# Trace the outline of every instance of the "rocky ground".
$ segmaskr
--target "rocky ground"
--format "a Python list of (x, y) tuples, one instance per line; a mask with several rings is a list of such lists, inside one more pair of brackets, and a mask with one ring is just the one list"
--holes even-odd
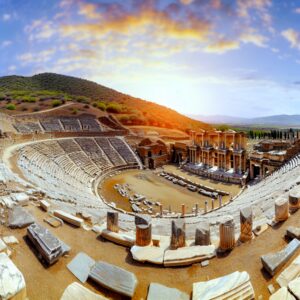
[[(142, 264), (133, 261), (128, 249), (103, 240), (97, 237), (96, 233), (79, 228), (75, 228), (66, 224), (58, 228), (54, 228), (42, 221), (46, 214), (41, 209), (31, 204), (27, 209), (34, 215), (35, 219), (72, 248), (69, 256), (61, 258), (58, 263), (50, 267), (45, 267), (38, 259), (31, 245), (26, 237), (26, 229), (11, 229), (1, 226), (1, 234), (4, 236), (13, 234), (17, 237), (20, 243), (12, 246), (12, 259), (25, 277), (29, 299), (59, 299), (66, 287), (76, 279), (65, 266), (80, 252), (84, 252), (96, 260), (103, 260), (126, 269), (136, 274), (139, 282), (134, 299), (146, 299), (148, 286), (152, 282), (157, 282), (171, 287), (175, 287), (188, 293), (192, 293), (192, 283), (226, 275), (237, 270), (242, 271), (246, 270), (249, 274), (257, 296), (263, 295), (263, 299), (268, 299), (269, 294), (267, 287), (271, 282), (277, 287), (275, 279), (280, 272), (277, 273), (273, 279), (263, 270), (260, 260), (260, 255), (279, 250), (287, 244), (284, 238), (285, 230), (289, 225), (300, 226), (299, 211), (275, 229), (270, 228), (252, 241), (238, 246), (230, 253), (211, 260), (208, 266), (203, 268), (198, 263), (189, 267), (173, 268), (158, 267), (148, 264)], [(112, 299), (122, 299), (118, 295), (102, 288), (89, 281), (84, 286)], [(284, 267), (288, 266), (296, 256), (300, 254), (299, 249)]]

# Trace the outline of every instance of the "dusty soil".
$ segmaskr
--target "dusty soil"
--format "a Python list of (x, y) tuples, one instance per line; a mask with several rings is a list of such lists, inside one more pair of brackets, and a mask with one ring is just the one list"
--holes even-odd
[[(46, 267), (39, 261), (26, 237), (26, 229), (18, 229), (14, 230), (1, 226), (1, 235), (7, 235), (14, 234), (19, 240), (20, 244), (12, 246), (13, 250), (12, 260), (22, 272), (26, 281), (28, 297), (32, 300), (49, 299), (59, 299), (67, 285), (77, 280), (68, 270), (66, 266), (78, 252), (84, 252), (97, 260), (103, 260), (121, 267), (135, 273), (139, 281), (134, 300), (146, 298), (148, 286), (152, 282), (158, 282), (171, 287), (175, 287), (190, 294), (192, 290), (192, 283), (226, 275), (237, 270), (241, 271), (245, 270), (249, 273), (257, 296), (263, 295), (263, 299), (268, 299), (267, 285), (271, 283), (278, 289), (275, 279), (280, 272), (272, 279), (262, 269), (260, 255), (279, 250), (287, 244), (283, 238), (286, 228), (290, 225), (300, 226), (300, 211), (293, 215), (284, 223), (276, 229), (269, 229), (260, 236), (250, 242), (237, 247), (227, 255), (210, 260), (209, 266), (202, 268), (199, 263), (189, 267), (175, 268), (167, 268), (134, 262), (128, 249), (103, 240), (97, 237), (95, 233), (72, 227), (66, 224), (59, 228), (53, 228), (41, 220), (47, 215), (36, 207), (30, 204), (29, 209), (40, 223), (72, 247), (70, 255), (62, 258), (54, 266)], [(88, 281), (85, 286), (112, 299), (125, 299), (116, 294), (100, 287), (92, 282)], [(300, 251), (295, 254), (284, 267), (287, 267)]]
[[(181, 205), (184, 203), (186, 207), (186, 213), (192, 213), (192, 209), (197, 202), (200, 208), (204, 208), (205, 204), (205, 200), (207, 200), (210, 206), (211, 199), (196, 192), (189, 191), (186, 187), (182, 187), (169, 181), (164, 178), (157, 175), (153, 172), (149, 170), (132, 170), (128, 171), (125, 171), (111, 178), (106, 179), (101, 185), (98, 192), (109, 202), (114, 201), (118, 207), (131, 212), (131, 206), (127, 197), (122, 197), (114, 187), (115, 184), (128, 184), (131, 190), (132, 195), (136, 193), (144, 195), (148, 200), (160, 202), (163, 206), (164, 209), (169, 209), (169, 206), (173, 212), (181, 212)], [(240, 189), (237, 185), (225, 185), (218, 182), (208, 181), (204, 179), (197, 177), (197, 181), (208, 186), (215, 187), (229, 192), (233, 195), (237, 194)], [(183, 172), (172, 166), (167, 166), (168, 171)], [(230, 196), (223, 196), (223, 204), (230, 200)], [(159, 212), (159, 206), (152, 205), (154, 213)], [(215, 199), (215, 207), (218, 207), (218, 201)], [(184, 177), (188, 177), (187, 174), (183, 173)], [(192, 177), (194, 181), (196, 177)]]

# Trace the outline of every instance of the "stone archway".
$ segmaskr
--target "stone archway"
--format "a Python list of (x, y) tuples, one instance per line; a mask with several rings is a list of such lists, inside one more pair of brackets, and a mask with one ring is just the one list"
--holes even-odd
[(155, 165), (154, 160), (153, 158), (149, 158), (148, 163), (149, 170), (150, 169), (155, 169)]

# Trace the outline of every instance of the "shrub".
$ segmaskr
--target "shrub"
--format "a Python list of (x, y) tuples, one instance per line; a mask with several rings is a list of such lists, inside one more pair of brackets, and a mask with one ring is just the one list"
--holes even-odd
[(62, 103), (62, 101), (60, 100), (53, 100), (52, 103), (52, 107), (57, 107), (61, 105)]
[(6, 109), (11, 110), (15, 110), (16, 108), (17, 107), (13, 104), (11, 103), (6, 105)]
[(96, 107), (101, 110), (104, 111), (106, 110), (106, 104), (104, 102), (100, 101), (99, 101), (95, 103), (95, 107)]
[(121, 113), (122, 111), (122, 106), (116, 103), (109, 103), (106, 108), (106, 111), (112, 113)]
[(72, 114), (76, 115), (78, 113), (78, 109), (77, 108), (73, 108), (72, 110)]

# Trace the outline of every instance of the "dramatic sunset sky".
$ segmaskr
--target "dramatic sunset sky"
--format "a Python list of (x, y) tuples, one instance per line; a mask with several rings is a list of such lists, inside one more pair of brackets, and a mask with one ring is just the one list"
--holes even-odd
[(264, 0), (133, 0), (124, 1), (60, 0), (0, 0), (0, 75), (30, 75), (43, 72), (53, 72), (77, 76), (89, 79), (123, 92), (165, 105), (187, 114), (222, 114), (249, 117), (286, 113), (300, 113), (300, 1)]

